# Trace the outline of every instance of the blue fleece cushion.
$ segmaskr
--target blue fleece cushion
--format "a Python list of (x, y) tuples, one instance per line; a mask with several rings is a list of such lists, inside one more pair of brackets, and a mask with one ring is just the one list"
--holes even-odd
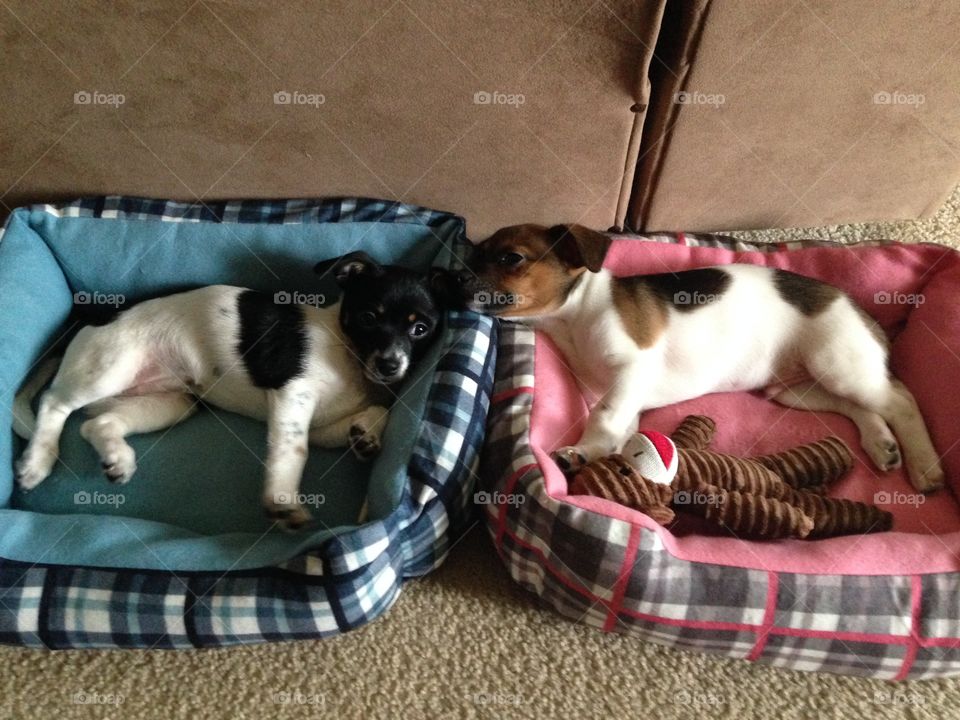
[[(61, 441), (61, 459), (52, 476), (30, 492), (21, 492), (13, 483), (13, 464), (25, 444), (6, 430), (0, 434), (0, 557), (29, 562), (172, 570), (240, 570), (278, 563), (326, 541), (340, 529), (353, 525), (367, 491), (375, 518), (389, 514), (400, 501), (407, 466), (440, 350), (436, 344), (399, 391), (385, 435), (383, 452), (370, 464), (361, 464), (345, 449), (324, 451), (312, 448), (301, 488), (318, 522), (317, 529), (288, 535), (273, 527), (261, 512), (260, 499), (265, 451), (265, 426), (257, 421), (208, 407), (173, 428), (129, 438), (138, 456), (138, 471), (128, 485), (114, 486), (103, 477), (95, 451), (79, 435), (82, 412), (70, 418)], [(317, 261), (362, 248), (381, 262), (427, 270), (449, 240), (453, 227), (430, 227), (417, 223), (362, 222), (290, 224), (187, 222), (57, 216), (38, 210), (18, 209), (10, 218), (0, 244), (0, 427), (12, 427), (11, 400), (39, 356), (63, 330), (74, 301), (127, 301), (220, 282), (269, 292), (298, 291), (336, 300), (336, 287), (313, 274)]]

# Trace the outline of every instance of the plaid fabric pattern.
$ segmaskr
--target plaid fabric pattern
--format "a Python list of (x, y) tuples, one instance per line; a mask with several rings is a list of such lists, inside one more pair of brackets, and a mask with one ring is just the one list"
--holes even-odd
[[(497, 550), (514, 580), (566, 617), (608, 631), (624, 633), (669, 646), (710, 652), (797, 670), (823, 671), (898, 680), (960, 674), (960, 576), (954, 573), (902, 576), (818, 575), (771, 572), (680, 560), (667, 552), (656, 532), (555, 500), (546, 493), (543, 475), (531, 449), (529, 432), (534, 396), (534, 332), (522, 326), (506, 322), (500, 329), (497, 370), (481, 474), (483, 491), (494, 501), (484, 507), (484, 518)], [(718, 235), (642, 235), (641, 240), (751, 251), (772, 252), (833, 243), (747, 244)]]
[[(0, 643), (57, 648), (127, 647), (172, 649), (324, 637), (351, 630), (379, 616), (395, 602), (405, 578), (421, 575), (442, 564), (450, 547), (451, 537), (465, 526), (493, 381), (496, 350), (496, 327), (492, 319), (471, 313), (449, 313), (442, 337), (443, 351), (427, 400), (420, 433), (408, 463), (408, 480), (399, 506), (390, 516), (332, 537), (321, 546), (278, 566), (240, 572), (173, 572), (28, 564), (0, 558)], [(416, 223), (428, 227), (447, 249), (446, 263), (455, 263), (466, 247), (463, 219), (450, 214), (382, 200), (358, 199), (185, 203), (118, 196), (84, 199), (60, 206), (41, 205), (30, 208), (60, 217), (122, 218), (169, 222), (261, 223), (394, 222)]]
[(431, 227), (462, 224), (462, 220), (450, 214), (416, 206), (384, 200), (367, 198), (215, 201), (183, 202), (124, 196), (101, 196), (81, 199), (64, 205), (36, 205), (31, 208), (59, 217), (82, 217), (191, 222), (296, 224), (340, 222), (409, 222)]

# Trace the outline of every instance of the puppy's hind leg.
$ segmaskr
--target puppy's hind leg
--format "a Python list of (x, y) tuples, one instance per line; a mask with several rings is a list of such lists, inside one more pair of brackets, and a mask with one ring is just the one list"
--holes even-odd
[(133, 383), (141, 362), (140, 354), (113, 347), (113, 338), (108, 325), (100, 328), (88, 327), (80, 331), (68, 347), (61, 365), (49, 389), (42, 395), (32, 436), (16, 467), (16, 479), (21, 489), (28, 490), (39, 484), (51, 473), (59, 453), (59, 439), (67, 418), (75, 411), (87, 405), (121, 393)]
[(945, 484), (945, 474), (915, 399), (906, 387), (884, 374), (882, 377), (862, 375), (838, 377), (823, 376), (820, 381), (829, 391), (881, 416), (893, 431), (903, 448), (904, 461), (911, 484), (917, 490), (924, 493), (935, 491)]
[(885, 377), (880, 381), (870, 381), (864, 378), (852, 384), (837, 383), (837, 388), (828, 388), (879, 414), (891, 428), (903, 446), (905, 464), (910, 481), (914, 488), (923, 493), (935, 491), (945, 484), (945, 475), (939, 456), (934, 447), (916, 401), (907, 388), (898, 381)]
[(916, 401), (904, 385), (889, 375), (886, 349), (851, 305), (838, 301), (825, 315), (825, 321), (818, 336), (807, 338), (805, 363), (808, 371), (829, 392), (881, 416), (896, 436), (903, 449), (903, 458), (911, 484), (920, 492), (931, 492), (943, 486), (945, 477), (939, 457), (934, 447)]
[(128, 435), (151, 432), (173, 426), (194, 414), (198, 404), (191, 395), (178, 392), (170, 392), (146, 395), (112, 398), (90, 407), (92, 417), (80, 427), (81, 435), (95, 448), (101, 459), (101, 465), (108, 480), (121, 484), (128, 482), (136, 470), (136, 453), (124, 438)]
[(912, 486), (921, 492), (932, 492), (942, 487), (946, 480), (940, 457), (935, 448), (915, 398), (906, 386), (896, 378), (889, 378), (886, 390), (886, 399), (880, 412), (902, 440), (905, 448), (905, 461)]
[(861, 445), (876, 466), (883, 471), (889, 471), (901, 467), (901, 455), (898, 443), (883, 418), (878, 414), (860, 406), (847, 399), (831, 394), (820, 385), (812, 382), (793, 385), (780, 390), (769, 398), (787, 407), (816, 412), (832, 412), (845, 416), (855, 423), (859, 431)]

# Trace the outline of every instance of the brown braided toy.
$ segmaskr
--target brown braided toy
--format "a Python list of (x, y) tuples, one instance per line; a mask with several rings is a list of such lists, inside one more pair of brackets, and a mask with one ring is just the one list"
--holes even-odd
[(571, 483), (570, 493), (597, 495), (644, 512), (662, 524), (673, 520), (675, 509), (692, 512), (727, 528), (737, 535), (764, 539), (822, 537), (890, 530), (893, 515), (874, 506), (854, 501), (823, 496), (826, 484), (839, 478), (853, 466), (853, 455), (842, 440), (832, 437), (775, 454), (746, 459), (708, 450), (716, 424), (708, 417), (688, 416), (671, 435), (678, 450), (678, 470), (669, 488), (643, 478), (621, 455), (602, 458), (585, 466)]
[(814, 530), (814, 520), (799, 508), (775, 498), (740, 492), (702, 483), (692, 491), (679, 491), (674, 495), (673, 504), (679, 509), (681, 503), (689, 510), (712, 522), (729, 529), (736, 535), (762, 539), (806, 538)]
[[(795, 447), (779, 453), (748, 458), (749, 460), (764, 466), (780, 479), (795, 489), (803, 489), (823, 493), (826, 486), (843, 476), (853, 468), (854, 458), (846, 444), (834, 435), (819, 441)], [(707, 451), (715, 432), (715, 423), (710, 417), (690, 415), (686, 417), (670, 436), (679, 449)], [(741, 463), (745, 458), (733, 458), (735, 463)]]
[(711, 418), (704, 416), (690, 415), (685, 418), (670, 436), (673, 441), (678, 448), (699, 449), (706, 449), (710, 444), (716, 431), (716, 424)]
[(771, 470), (782, 480), (793, 488), (802, 489), (829, 484), (840, 478), (852, 469), (854, 461), (853, 455), (843, 441), (835, 436), (831, 436), (817, 442), (796, 447), (777, 454), (753, 457), (752, 459)]

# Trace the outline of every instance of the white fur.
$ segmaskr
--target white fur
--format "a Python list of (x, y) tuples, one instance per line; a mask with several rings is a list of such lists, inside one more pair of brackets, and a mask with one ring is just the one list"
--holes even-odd
[(109, 478), (126, 483), (137, 468), (134, 451), (124, 439), (127, 435), (158, 430), (180, 422), (192, 414), (200, 401), (267, 422), (268, 444), (263, 502), (269, 512), (294, 527), (311, 519), (297, 499), (309, 442), (323, 447), (351, 447), (360, 454), (377, 451), (388, 412), (364, 375), (363, 365), (350, 348), (338, 322), (339, 303), (322, 308), (302, 306), (306, 320), (307, 345), (304, 371), (275, 391), (254, 386), (238, 351), (239, 325), (237, 298), (245, 289), (228, 286), (211, 286), (138, 304), (105, 326), (83, 328), (71, 342), (49, 389), (42, 396), (35, 425), (23, 398), (38, 389), (35, 377), (28, 381), (19, 397), (17, 431), (31, 439), (17, 466), (18, 483), (27, 491), (49, 476), (57, 459), (59, 438), (68, 415), (84, 407), (92, 416), (80, 430), (97, 451)]
[(613, 301), (612, 276), (606, 271), (586, 272), (556, 312), (526, 320), (551, 335), (582, 385), (595, 400), (584, 435), (576, 447), (563, 448), (556, 454), (575, 467), (579, 454), (587, 461), (618, 450), (637, 426), (638, 416), (644, 411), (713, 392), (750, 390), (773, 386), (769, 396), (787, 406), (845, 414), (857, 423), (865, 449), (882, 471), (899, 467), (899, 452), (889, 427), (904, 445), (909, 478), (916, 488), (925, 492), (943, 485), (943, 471), (915, 402), (907, 389), (888, 375), (886, 348), (879, 342), (849, 298), (841, 296), (820, 313), (808, 318), (778, 294), (772, 269), (750, 265), (728, 265), (721, 268), (733, 278), (718, 300), (683, 313), (669, 306), (665, 331), (651, 347), (642, 350), (630, 335)]

